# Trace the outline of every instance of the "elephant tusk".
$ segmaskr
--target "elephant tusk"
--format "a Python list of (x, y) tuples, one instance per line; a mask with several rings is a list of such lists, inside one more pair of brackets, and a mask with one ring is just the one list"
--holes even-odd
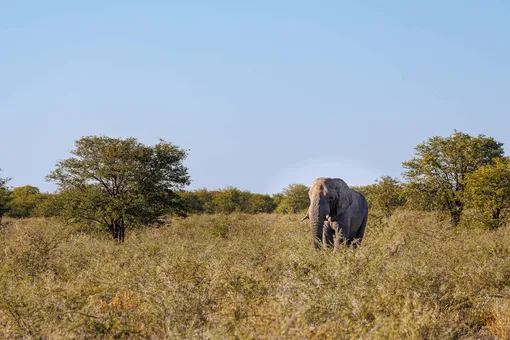
[(327, 219), (325, 220), (330, 220), (331, 218), (331, 217), (328, 213), (325, 218)]

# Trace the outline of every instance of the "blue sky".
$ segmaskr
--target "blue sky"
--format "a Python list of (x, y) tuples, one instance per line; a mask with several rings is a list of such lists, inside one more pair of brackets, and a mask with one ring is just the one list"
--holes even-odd
[(22, 1), (0, 0), (0, 166), (3, 176), (12, 177), (11, 186), (33, 184), (45, 191), (55, 190), (54, 185), (43, 180), (57, 161), (68, 157), (76, 139), (86, 135), (132, 136), (147, 144), (157, 143), (159, 137), (191, 150), (187, 162), (193, 181), (190, 189), (205, 187), (212, 189), (231, 185), (255, 192), (274, 193), (291, 183), (309, 184), (319, 176), (341, 177), (353, 185), (372, 183), (380, 175), (400, 176), (401, 162), (412, 157), (414, 146), (434, 135), (449, 135), (455, 129), (472, 134), (486, 134), (510, 145), (510, 3), (504, 0), (482, 1), (279, 1)]

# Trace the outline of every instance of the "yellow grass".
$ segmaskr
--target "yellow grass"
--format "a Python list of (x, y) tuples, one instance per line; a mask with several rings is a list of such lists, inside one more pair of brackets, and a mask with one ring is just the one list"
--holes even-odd
[(258, 215), (194, 216), (187, 219), (172, 219), (162, 228), (128, 231), (125, 244), (117, 245), (104, 234), (85, 232), (77, 226), (67, 226), (45, 219), (11, 220), (0, 231), (0, 338), (40, 338), (57, 339), (80, 338), (131, 338), (174, 339), (189, 338), (352, 339), (439, 339), (508, 338), (510, 334), (510, 230), (485, 231), (477, 228), (453, 230), (432, 213), (396, 213), (389, 223), (370, 221), (362, 248), (313, 252), (308, 224), (299, 222), (299, 216)]

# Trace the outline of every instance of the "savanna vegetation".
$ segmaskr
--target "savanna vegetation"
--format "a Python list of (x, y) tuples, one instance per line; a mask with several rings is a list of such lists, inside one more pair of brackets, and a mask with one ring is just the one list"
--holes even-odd
[(455, 131), (448, 137), (435, 136), (416, 146), (414, 157), (403, 163), (403, 180), (384, 175), (371, 184), (354, 188), (367, 198), (370, 208), (368, 227), (361, 247), (314, 251), (308, 223), (299, 222), (309, 205), (307, 184), (291, 184), (277, 195), (258, 194), (232, 187), (215, 190), (184, 190), (191, 180), (183, 163), (189, 151), (162, 140), (152, 147), (135, 140), (90, 136), (77, 140), (70, 158), (59, 161), (46, 178), (58, 184), (56, 193), (42, 193), (36, 186), (8, 187), (10, 178), (0, 176), (0, 262), (0, 338), (235, 338), (490, 339), (510, 338), (510, 239), (507, 221), (510, 204), (510, 162), (504, 154), (503, 144), (485, 135), (474, 136)]
[(300, 215), (256, 214), (206, 214), (185, 218), (169, 218), (161, 227), (131, 230), (122, 245), (114, 241), (108, 235), (76, 224), (68, 225), (46, 219), (9, 220), (0, 232), (0, 338), (43, 338), (56, 339), (79, 338), (162, 338), (222, 338), (408, 339), (442, 339), (507, 338), (510, 331), (510, 237), (506, 226), (489, 232), (475, 221), (467, 228), (451, 228), (448, 216), (440, 213), (399, 211), (386, 221), (372, 221), (361, 248), (347, 248), (329, 252), (312, 250), (308, 224), (298, 222)]

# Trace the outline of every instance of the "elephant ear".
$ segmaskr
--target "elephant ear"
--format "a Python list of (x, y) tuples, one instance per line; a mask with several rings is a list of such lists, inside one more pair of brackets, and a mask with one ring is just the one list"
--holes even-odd
[(353, 201), (352, 195), (352, 191), (344, 181), (340, 179), (335, 179), (335, 188), (337, 196), (335, 200), (334, 208), (336, 217), (342, 215), (352, 203)]

